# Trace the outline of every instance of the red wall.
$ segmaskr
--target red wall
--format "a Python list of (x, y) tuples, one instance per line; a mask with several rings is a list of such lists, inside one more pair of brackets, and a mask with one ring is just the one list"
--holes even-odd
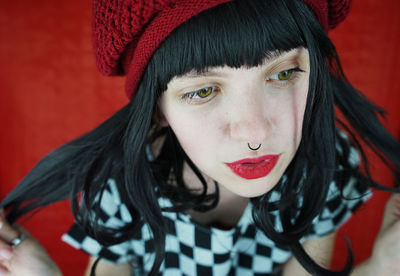
[[(0, 139), (0, 198), (4, 197), (34, 165), (41, 157), (56, 147), (89, 130), (104, 120), (126, 103), (123, 86), (123, 78), (102, 78), (96, 70), (91, 50), (90, 33), (90, 1), (35, 0), (0, 1), (0, 123), (2, 127)], [(341, 26), (330, 34), (338, 49), (346, 73), (355, 86), (364, 92), (371, 99), (388, 110), (386, 125), (394, 135), (400, 135), (400, 93), (399, 77), (400, 59), (398, 55), (400, 31), (400, 2), (396, 0), (377, 1), (373, 0), (355, 0), (351, 15)], [(87, 257), (61, 242), (60, 237), (72, 222), (68, 202), (62, 202), (41, 212), (24, 224), (45, 246), (66, 275), (80, 275), (86, 265)], [(382, 193), (376, 193), (373, 198), (340, 232), (339, 238), (345, 235), (350, 237), (355, 251), (357, 263), (370, 254), (373, 239), (380, 222), (380, 216), (386, 195)], [(335, 248), (334, 266), (338, 267), (343, 263), (346, 254), (342, 239), (338, 239)], [(384, 183), (391, 184), (392, 180), (380, 166), (376, 164), (375, 173)]]
[[(394, 136), (400, 139), (400, 88), (399, 75), (400, 57), (399, 53), (400, 45), (400, 1), (396, 0), (385, 1), (365, 0), (355, 0), (349, 17), (346, 21), (330, 34), (336, 46), (341, 59), (344, 70), (352, 84), (378, 105), (385, 108), (388, 113), (384, 123)], [(347, 254), (347, 250), (344, 244), (343, 237), (349, 237), (355, 252), (355, 262), (359, 263), (370, 255), (375, 236), (379, 229), (385, 201), (389, 195), (382, 192), (375, 192), (373, 197), (340, 231), (335, 246), (335, 253), (332, 265), (337, 268), (344, 264)], [(377, 180), (387, 185), (393, 185), (393, 178), (376, 158), (371, 158), (374, 168), (373, 173)]]

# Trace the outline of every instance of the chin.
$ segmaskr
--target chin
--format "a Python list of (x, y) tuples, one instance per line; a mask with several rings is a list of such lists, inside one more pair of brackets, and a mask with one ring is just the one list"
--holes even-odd
[(273, 183), (268, 183), (268, 180), (263, 180), (259, 179), (260, 183), (253, 183), (253, 185), (249, 183), (241, 183), (239, 188), (237, 189), (230, 189), (228, 186), (227, 189), (228, 189), (232, 192), (242, 197), (251, 198), (261, 196), (267, 193), (273, 189), (276, 185), (279, 182), (277, 181)]

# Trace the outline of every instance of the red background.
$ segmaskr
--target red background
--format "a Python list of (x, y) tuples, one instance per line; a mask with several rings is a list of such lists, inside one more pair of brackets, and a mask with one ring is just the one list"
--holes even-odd
[[(91, 129), (103, 121), (126, 103), (122, 78), (104, 78), (97, 73), (91, 49), (90, 32), (91, 1), (72, 0), (0, 1), (0, 125), (2, 126), (0, 138), (0, 198), (4, 197), (34, 165), (38, 160), (51, 150)], [(399, 75), (400, 61), (398, 50), (400, 45), (400, 1), (396, 0), (379, 1), (373, 0), (355, 0), (350, 16), (346, 21), (330, 34), (338, 49), (346, 74), (353, 84), (379, 105), (387, 109), (388, 115), (385, 124), (393, 134), (398, 137), (400, 133), (400, 79)], [(60, 241), (61, 234), (67, 230), (72, 221), (68, 202), (63, 202), (42, 211), (24, 224), (44, 245), (66, 275), (81, 275), (87, 261), (87, 256)], [(377, 191), (371, 200), (341, 229), (335, 247), (334, 266), (338, 267), (344, 263), (346, 253), (342, 236), (350, 237), (355, 253), (357, 263), (369, 256), (374, 238), (379, 226), (386, 194)], [(373, 170), (376, 177), (389, 186), (394, 181), (378, 163)]]

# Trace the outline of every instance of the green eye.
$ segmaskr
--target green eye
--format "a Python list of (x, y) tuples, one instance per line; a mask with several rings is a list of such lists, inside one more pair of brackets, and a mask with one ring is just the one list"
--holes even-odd
[(277, 77), (278, 77), (279, 80), (284, 81), (289, 80), (292, 75), (294, 71), (295, 70), (287, 70), (279, 72)]
[(200, 102), (204, 102), (212, 98), (213, 98), (214, 93), (219, 91), (219, 88), (216, 86), (208, 86), (210, 87), (205, 87), (201, 89), (186, 93), (181, 96), (181, 99), (190, 102), (195, 101)]
[(269, 85), (273, 85), (273, 86), (281, 88), (285, 86), (295, 84), (299, 77), (299, 73), (302, 72), (306, 72), (298, 67), (290, 69), (281, 71), (267, 77), (265, 82)]
[(213, 91), (213, 87), (208, 87), (198, 90), (196, 94), (201, 98), (205, 98), (209, 96)]

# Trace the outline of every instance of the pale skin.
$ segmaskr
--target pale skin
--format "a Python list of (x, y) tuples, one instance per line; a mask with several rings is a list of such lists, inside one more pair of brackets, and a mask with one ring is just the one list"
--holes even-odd
[[(301, 140), (301, 132), (308, 89), (308, 76), (309, 68), (308, 53), (303, 47), (295, 50), (281, 54), (274, 52), (265, 58), (260, 66), (248, 68), (247, 67), (233, 68), (227, 66), (213, 68), (201, 74), (190, 72), (184, 76), (173, 78), (169, 83), (159, 102), (162, 115), (161, 124), (170, 126), (185, 152), (203, 173), (223, 186), (233, 193), (246, 198), (258, 196), (272, 189), (282, 176), (285, 170), (293, 158)], [(279, 160), (274, 168), (268, 175), (256, 179), (246, 180), (232, 172), (226, 164), (235, 161), (247, 158), (252, 158), (272, 154), (280, 154)], [(258, 151), (249, 151), (248, 144), (256, 145), (263, 144)], [(282, 81), (277, 78), (287, 76), (287, 80)]]
[[(220, 184), (220, 202), (216, 208), (206, 213), (188, 212), (195, 220), (204, 225), (219, 224), (228, 227), (236, 224), (248, 203), (250, 197), (261, 195), (274, 187), (293, 158), (301, 139), (301, 129), (308, 89), (309, 69), (308, 50), (299, 48), (289, 52), (274, 53), (266, 58), (261, 66), (232, 68), (226, 66), (211, 68), (203, 74), (192, 72), (186, 75), (174, 78), (170, 82), (166, 91), (160, 98), (158, 120), (161, 125), (171, 127), (186, 153), (203, 174), (212, 192), (214, 179)], [(41, 245), (31, 235), (14, 249), (7, 244), (23, 230), (19, 225), (10, 226), (5, 220), (4, 216), (0, 216), (0, 275), (26, 275), (28, 270), (30, 275), (61, 275), (60, 271)], [(393, 275), (400, 273), (400, 195), (393, 195), (388, 202), (380, 231), (374, 245), (373, 253), (369, 259), (354, 269), (352, 275)], [(269, 174), (259, 179), (245, 180), (234, 173), (226, 166), (226, 162), (232, 162), (236, 160), (266, 154), (281, 154), (278, 163)], [(319, 264), (328, 268), (330, 263), (335, 233), (320, 238), (310, 239), (303, 244), (306, 251)], [(128, 264), (113, 264), (100, 260), (95, 275), (130, 275), (130, 268)], [(297, 276), (309, 275), (293, 256), (283, 267), (283, 276)], [(200, 183), (190, 170), (184, 169), (184, 178), (191, 188), (199, 187)], [(246, 143), (263, 144), (258, 152), (249, 151)], [(89, 275), (91, 267), (95, 259), (92, 257), (84, 275)]]

